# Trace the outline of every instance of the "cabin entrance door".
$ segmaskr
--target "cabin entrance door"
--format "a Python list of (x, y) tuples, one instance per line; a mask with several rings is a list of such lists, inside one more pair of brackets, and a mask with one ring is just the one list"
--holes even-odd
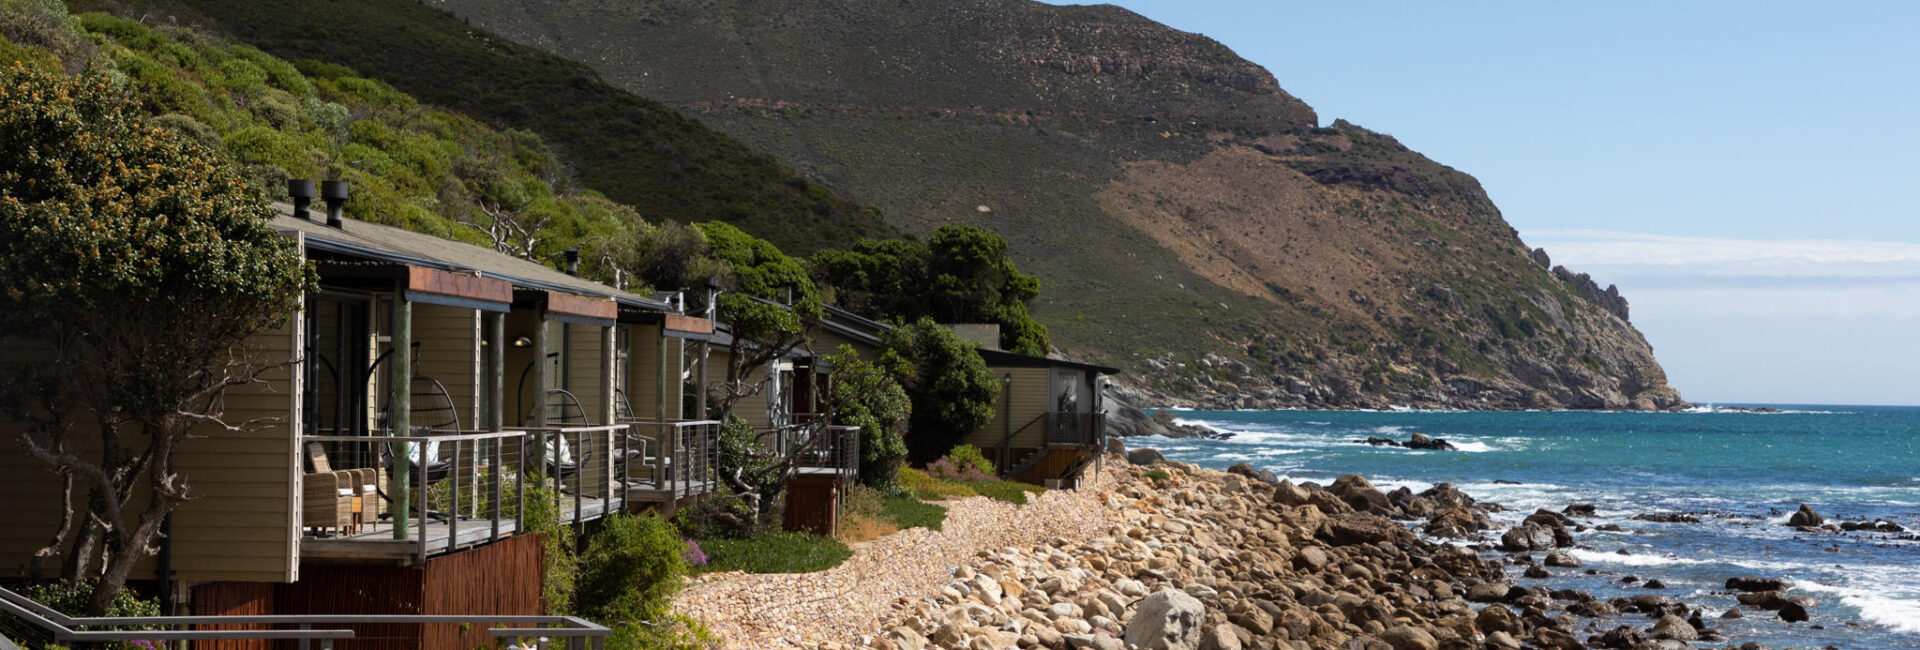
[[(368, 297), (328, 293), (307, 295), (304, 360), (304, 434), (323, 436), (363, 436), (369, 433), (368, 385), (365, 376), (373, 343), (371, 336), (371, 302)], [(335, 467), (370, 467), (376, 459), (360, 457), (368, 454), (368, 446), (343, 443), (328, 443), (329, 457)]]

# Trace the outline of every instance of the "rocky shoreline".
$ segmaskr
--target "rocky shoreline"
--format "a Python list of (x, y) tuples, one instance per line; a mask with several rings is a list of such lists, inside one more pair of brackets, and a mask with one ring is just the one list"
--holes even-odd
[(1020, 649), (1177, 650), (1309, 649), (1427, 650), (1477, 648), (1689, 648), (1692, 643), (1727, 641), (1713, 626), (1721, 617), (1770, 616), (1799, 621), (1818, 603), (1788, 592), (1786, 582), (1767, 577), (1729, 576), (1727, 587), (1744, 605), (1724, 613), (1693, 606), (1652, 590), (1626, 598), (1600, 599), (1576, 590), (1517, 586), (1509, 572), (1538, 577), (1581, 571), (1579, 560), (1566, 553), (1585, 508), (1575, 503), (1562, 512), (1539, 511), (1487, 543), (1499, 505), (1477, 501), (1445, 483), (1424, 492), (1378, 490), (1355, 474), (1325, 486), (1277, 481), (1242, 464), (1222, 473), (1137, 453), (1144, 466), (1111, 455), (1092, 496), (1110, 525), (1085, 537), (1054, 537), (1033, 545), (985, 549), (949, 570), (946, 584), (925, 598), (901, 598), (855, 644), (829, 643), (817, 647)]

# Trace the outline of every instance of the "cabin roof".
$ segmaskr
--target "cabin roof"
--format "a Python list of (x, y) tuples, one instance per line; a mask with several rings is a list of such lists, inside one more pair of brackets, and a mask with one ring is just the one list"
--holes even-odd
[(290, 204), (275, 203), (279, 212), (270, 225), (281, 232), (304, 234), (309, 247), (330, 252), (415, 266), (457, 271), (478, 271), (485, 277), (494, 277), (522, 288), (561, 292), (614, 300), (622, 305), (656, 311), (671, 311), (671, 306), (663, 301), (622, 291), (601, 283), (565, 273), (540, 264), (470, 244), (398, 228), (345, 218), (340, 228), (329, 227), (320, 219), (307, 220), (293, 217)]
[[(839, 307), (826, 306), (827, 317), (820, 323), (826, 329), (858, 341), (875, 345), (879, 345), (879, 334), (892, 329), (891, 325), (865, 318)], [(1051, 367), (1093, 371), (1109, 375), (1120, 374), (1120, 369), (1054, 358), (1033, 356), (986, 348), (978, 348), (983, 359), (990, 367)]]
[(1115, 368), (1061, 359), (1033, 356), (983, 348), (978, 350), (988, 367), (1040, 367), (1063, 368), (1097, 372), (1101, 374), (1111, 375), (1120, 374), (1120, 370)]

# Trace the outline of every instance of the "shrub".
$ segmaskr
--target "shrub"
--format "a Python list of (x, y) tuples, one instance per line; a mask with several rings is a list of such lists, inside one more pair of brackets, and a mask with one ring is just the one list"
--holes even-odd
[(838, 565), (853, 554), (845, 544), (832, 538), (791, 532), (773, 532), (754, 537), (738, 539), (720, 538), (708, 539), (701, 544), (708, 551), (710, 563), (699, 569), (699, 573), (731, 571), (741, 571), (749, 573), (803, 573), (824, 570)]
[(683, 558), (689, 567), (693, 567), (705, 565), (709, 562), (709, 558), (696, 540), (689, 538), (685, 538), (686, 548), (683, 552)]
[(602, 520), (602, 528), (590, 537), (586, 550), (580, 557), (580, 570), (575, 601), (580, 614), (603, 623), (657, 622), (671, 611), (670, 597), (681, 587), (680, 578), (688, 572), (687, 544), (665, 520), (655, 515), (640, 516), (617, 514)]
[(224, 140), (228, 150), (240, 163), (278, 166), (302, 177), (313, 177), (315, 170), (308, 149), (292, 136), (267, 126), (253, 126), (227, 135)]
[(1157, 484), (1167, 482), (1171, 480), (1171, 474), (1167, 471), (1163, 469), (1152, 469), (1142, 475), (1149, 480)]
[(542, 601), (548, 614), (559, 615), (571, 612), (579, 568), (573, 529), (562, 521), (557, 503), (558, 493), (546, 487), (538, 475), (529, 475), (529, 483), (524, 489), (525, 508), (524, 519), (528, 531), (540, 536), (543, 548)]
[(956, 446), (948, 452), (947, 457), (952, 460), (955, 464), (970, 465), (988, 476), (996, 476), (995, 465), (986, 458), (982, 450), (976, 446), (964, 444)]
[(935, 478), (959, 481), (982, 481), (991, 480), (995, 477), (982, 472), (976, 465), (957, 463), (950, 459), (944, 457), (928, 465), (926, 472)]
[[(94, 587), (91, 582), (63, 579), (29, 584), (15, 588), (23, 595), (41, 604), (70, 616), (88, 616), (87, 609)], [(0, 635), (20, 643), (22, 648), (53, 648), (58, 647), (44, 628), (26, 623), (12, 616), (0, 617)], [(155, 617), (163, 615), (158, 600), (141, 598), (130, 589), (119, 592), (103, 616), (114, 617)], [(119, 650), (134, 650), (153, 647), (153, 642), (136, 641), (97, 646)]]

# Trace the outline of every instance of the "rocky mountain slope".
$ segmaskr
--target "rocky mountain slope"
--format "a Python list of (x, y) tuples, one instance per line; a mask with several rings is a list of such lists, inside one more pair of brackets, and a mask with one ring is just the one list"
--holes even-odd
[(1021, 269), (1038, 274), (1046, 285), (1034, 309), (1069, 354), (1127, 367), (1127, 381), (1153, 401), (1223, 406), (1449, 406), (1485, 408), (1665, 408), (1681, 403), (1644, 340), (1627, 321), (1624, 300), (1572, 272), (1555, 273), (1533, 257), (1472, 178), (1428, 159), (1386, 136), (1338, 120), (1328, 127), (1266, 71), (1203, 36), (1179, 32), (1114, 6), (1060, 7), (1019, 0), (791, 0), (772, 4), (688, 0), (438, 0), (432, 4), (484, 29), (589, 66), (610, 84), (667, 104), (805, 173), (838, 195), (881, 208), (894, 225), (918, 233), (952, 221), (984, 225), (1008, 236)]
[(1341, 121), (1322, 129), (1311, 107), (1286, 93), (1269, 73), (1203, 36), (1179, 32), (1114, 6), (1062, 7), (1024, 1), (802, 0), (778, 3), (578, 0), (443, 0), (440, 5), (486, 29), (592, 66), (614, 84), (672, 105), (823, 180), (839, 193), (879, 206), (901, 227), (917, 233), (954, 220), (985, 225), (1009, 235), (1021, 264), (1046, 282), (1037, 311), (1069, 353), (1126, 366), (1132, 383), (1159, 399), (1223, 406), (1275, 405), (1660, 408), (1680, 403), (1645, 341), (1628, 322), (1619, 299), (1538, 264), (1472, 178), (1421, 156), (1389, 137)]

